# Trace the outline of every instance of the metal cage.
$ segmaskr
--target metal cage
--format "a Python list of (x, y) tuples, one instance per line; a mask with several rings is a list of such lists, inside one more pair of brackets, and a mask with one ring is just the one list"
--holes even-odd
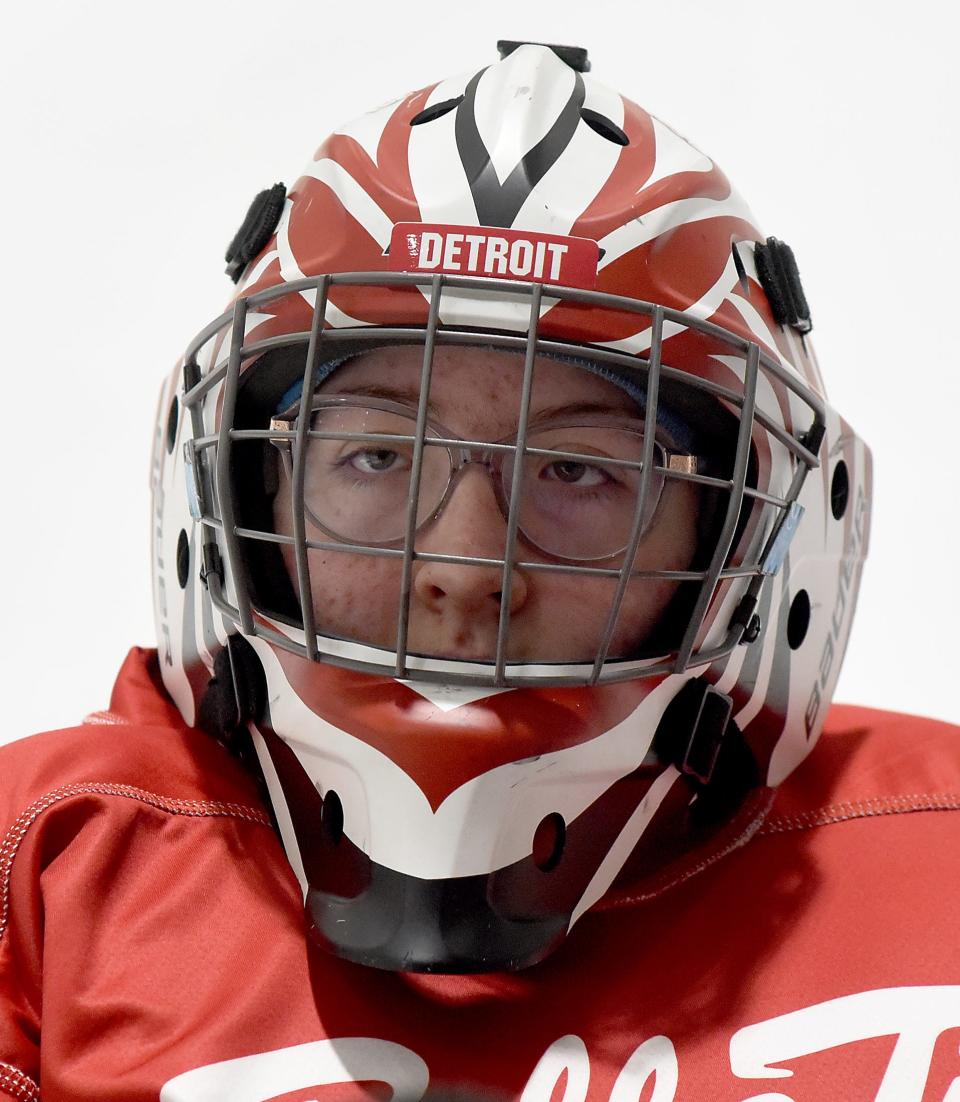
[[(704, 666), (729, 654), (742, 641), (765, 578), (776, 572), (802, 511), (797, 500), (808, 472), (820, 465), (817, 454), (825, 429), (825, 403), (801, 378), (753, 343), (692, 314), (621, 296), (543, 284), (458, 276), (363, 272), (325, 275), (288, 282), (240, 299), (195, 338), (184, 356), (182, 405), (190, 412), (193, 437), (184, 447), (193, 515), (204, 529), (202, 578), (215, 608), (242, 631), (309, 659), (410, 680), (442, 680), (453, 685), (581, 685), (682, 672), (692, 666)], [(661, 380), (683, 383), (737, 411), (739, 426), (730, 477), (661, 467), (664, 478), (684, 480), (727, 493), (727, 503), (707, 565), (701, 570), (632, 570), (653, 469), (654, 432), (645, 437), (633, 531), (620, 567), (524, 560), (518, 550), (520, 487), (535, 360), (538, 352), (588, 357), (595, 362), (643, 374), (647, 394), (646, 419), (655, 425)], [(352, 345), (422, 342), (423, 353), (404, 546), (382, 547), (307, 539), (304, 516), (304, 467), (314, 375), (328, 349), (347, 337)], [(414, 540), (434, 348), (439, 344), (479, 343), (524, 353), (514, 472), (503, 559), (493, 559), (417, 552)], [(507, 663), (511, 587), (514, 570), (567, 572), (616, 578), (615, 589), (598, 649), (591, 663)], [(503, 581), (495, 658), (490, 664), (422, 657), (407, 651), (413, 562), (432, 560), (500, 568)], [(396, 650), (357, 658), (319, 630), (314, 617), (308, 551), (312, 549), (401, 558), (401, 580)], [(612, 660), (608, 656), (627, 586), (640, 577), (699, 583), (695, 601), (680, 643), (670, 654), (653, 660)], [(292, 441), (293, 536), (238, 526), (230, 477), (232, 449), (237, 441), (275, 439), (284, 435)], [(292, 433), (237, 428), (234, 423), (242, 365), (274, 349), (306, 345), (298, 425)], [(543, 298), (649, 316), (652, 334), (649, 354), (645, 359), (596, 344), (575, 343), (538, 337)], [(325, 328), (329, 291), (335, 285), (423, 288), (430, 302), (426, 326)], [(301, 620), (290, 633), (253, 607), (241, 540), (260, 540), (293, 547)], [(738, 391), (661, 362), (665, 322), (720, 340), (744, 361), (743, 389)], [(526, 333), (461, 328), (439, 322), (443, 294), (480, 290), (488, 295), (529, 296)], [(246, 313), (279, 297), (315, 292), (311, 329), (244, 343)], [(757, 426), (786, 448), (791, 457), (792, 477), (783, 497), (747, 484), (752, 439)], [(794, 435), (756, 405), (760, 375), (791, 392), (809, 411), (809, 425)], [(744, 592), (722, 640), (709, 647), (696, 645), (719, 583), (734, 578), (747, 580)], [(748, 562), (729, 563), (743, 503), (764, 503), (775, 511), (769, 533)], [(197, 361), (201, 349), (230, 332), (229, 356), (202, 373)], [(222, 389), (219, 429), (211, 434), (204, 426), (203, 404), (221, 383)], [(232, 585), (226, 586), (221, 557), (227, 561)]]

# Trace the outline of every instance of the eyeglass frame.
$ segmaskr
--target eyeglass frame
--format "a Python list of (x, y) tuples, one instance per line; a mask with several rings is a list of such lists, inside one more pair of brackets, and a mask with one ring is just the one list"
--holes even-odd
[[(421, 532), (436, 521), (448, 504), (460, 474), (471, 464), (485, 467), (490, 477), (496, 501), (504, 521), (508, 523), (510, 504), (503, 478), (503, 465), (510, 453), (515, 456), (519, 430), (496, 441), (482, 442), (459, 437), (438, 421), (427, 418), (425, 428), (438, 434), (435, 438), (424, 436), (424, 445), (444, 448), (450, 457), (450, 473), (438, 504), (414, 529), (415, 534)], [(662, 456), (662, 462), (655, 463), (652, 471), (665, 473), (648, 519), (640, 533), (648, 532), (658, 510), (669, 471), (682, 476), (704, 473), (703, 457), (693, 453), (673, 451), (655, 437), (653, 446)], [(366, 396), (316, 394), (311, 402), (310, 415), (324, 409), (361, 408), (390, 413), (417, 421), (417, 408), (398, 402)], [(542, 422), (530, 421), (527, 430), (606, 427), (634, 432), (643, 439), (643, 419), (609, 417), (603, 414), (586, 414), (576, 418), (560, 418)], [(302, 406), (299, 398), (283, 412), (271, 418), (269, 432), (286, 434), (279, 438), (269, 435), (268, 440), (280, 453), (285, 473), (292, 482), (292, 447)], [(310, 428), (306, 438), (377, 443), (416, 443), (416, 436), (391, 433), (351, 433), (318, 431)], [(518, 534), (529, 547), (552, 561), (571, 564), (604, 562), (618, 557), (628, 548), (629, 541), (616, 551), (590, 558), (563, 556), (542, 547), (518, 524)], [(304, 500), (303, 510), (314, 526), (338, 542), (374, 548), (402, 545), (406, 537), (403, 533), (391, 540), (381, 541), (348, 538), (321, 522)], [(600, 459), (595, 455), (524, 446), (520, 457), (537, 455), (575, 462)], [(605, 457), (603, 463), (641, 472), (643, 460), (627, 460)]]

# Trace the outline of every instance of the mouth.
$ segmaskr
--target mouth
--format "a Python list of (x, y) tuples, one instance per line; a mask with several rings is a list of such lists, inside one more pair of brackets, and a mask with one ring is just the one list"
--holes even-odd
[[(411, 647), (411, 653), (416, 653), (422, 657), (440, 660), (473, 662), (492, 665), (495, 661), (496, 655), (496, 646), (457, 645), (439, 646), (434, 643), (429, 648)], [(507, 653), (507, 663), (523, 662), (524, 658), (516, 655)]]

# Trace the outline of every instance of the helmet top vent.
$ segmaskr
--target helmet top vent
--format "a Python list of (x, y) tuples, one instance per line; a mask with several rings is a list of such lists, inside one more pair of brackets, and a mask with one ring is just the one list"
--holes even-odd
[(580, 116), (589, 127), (605, 139), (621, 146), (629, 145), (629, 139), (625, 132), (607, 117), (586, 107), (580, 107)]
[(464, 94), (460, 96), (431, 105), (423, 109), (411, 119), (409, 125), (414, 126), (429, 122), (441, 117), (457, 107), (464, 98)]

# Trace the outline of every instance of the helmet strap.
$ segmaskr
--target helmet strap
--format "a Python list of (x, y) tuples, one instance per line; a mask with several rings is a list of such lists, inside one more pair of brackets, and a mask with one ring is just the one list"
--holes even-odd
[(215, 656), (213, 674), (200, 701), (197, 718), (198, 725), (223, 745), (258, 777), (259, 767), (247, 728), (247, 722), (258, 722), (264, 713), (266, 700), (266, 681), (262, 666), (252, 646), (242, 636), (236, 634), (228, 636), (225, 646)]
[(757, 761), (743, 734), (731, 717), (733, 702), (730, 696), (718, 690), (704, 676), (686, 682), (665, 710), (653, 741), (653, 749), (661, 759), (677, 768), (696, 797), (689, 808), (693, 826), (707, 827), (733, 814), (751, 790), (760, 784), (760, 773)]

